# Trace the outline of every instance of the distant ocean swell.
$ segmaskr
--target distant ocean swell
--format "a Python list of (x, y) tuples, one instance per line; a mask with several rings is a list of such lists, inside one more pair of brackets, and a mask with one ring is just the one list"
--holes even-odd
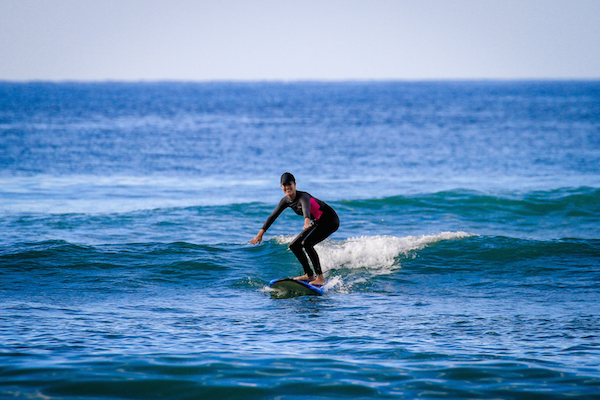
[(404, 207), (410, 209), (418, 208), (435, 212), (476, 213), (488, 214), (494, 211), (500, 211), (516, 215), (531, 216), (551, 215), (555, 213), (566, 216), (575, 216), (592, 217), (597, 216), (600, 209), (600, 189), (584, 187), (566, 188), (547, 191), (511, 192), (492, 194), (469, 190), (456, 190), (417, 195), (399, 196), (377, 199), (354, 200), (342, 202), (348, 206), (357, 207), (364, 209), (380, 209)]
[[(340, 214), (342, 225), (336, 237), (352, 237), (386, 235), (393, 236), (420, 236), (449, 231), (464, 231), (480, 235), (538, 239), (558, 239), (567, 238), (600, 239), (600, 189), (580, 187), (544, 191), (493, 193), (459, 190), (379, 198), (344, 200), (328, 200)], [(0, 239), (6, 243), (23, 243), (34, 237), (43, 240), (66, 240), (72, 243), (89, 244), (172, 242), (177, 241), (202, 244), (229, 243), (246, 243), (272, 210), (274, 205), (260, 202), (182, 207), (148, 207), (146, 202), (131, 206), (131, 211), (119, 212), (105, 211), (111, 209), (112, 199), (86, 200), (85, 212), (38, 212), (27, 209), (19, 210), (0, 210), (4, 214), (0, 221)], [(284, 214), (272, 230), (276, 232), (289, 221), (295, 221), (294, 217)], [(5, 195), (10, 200), (12, 195)]]

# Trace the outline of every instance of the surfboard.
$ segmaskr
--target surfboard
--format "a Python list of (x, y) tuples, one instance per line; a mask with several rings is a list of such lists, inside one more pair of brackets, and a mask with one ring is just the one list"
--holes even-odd
[(323, 295), (327, 290), (326, 286), (311, 285), (308, 281), (296, 280), (288, 278), (283, 279), (277, 279), (273, 280), (269, 283), (269, 287), (276, 290), (286, 293), (291, 293), (305, 295)]

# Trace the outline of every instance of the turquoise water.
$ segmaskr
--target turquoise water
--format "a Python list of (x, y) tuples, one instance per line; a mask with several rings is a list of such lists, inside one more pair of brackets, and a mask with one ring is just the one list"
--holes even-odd
[[(307, 83), (0, 83), (0, 398), (112, 399), (228, 399), (432, 398), (531, 399), (600, 398), (600, 84), (596, 82), (421, 82)], [(302, 270), (287, 246), (302, 227), (304, 221), (288, 209), (274, 224), (259, 247), (248, 244), (283, 194), (277, 181), (284, 170), (295, 174), (300, 188), (333, 205), (342, 220), (340, 229), (318, 247), (330, 290), (324, 296), (279, 297), (266, 288), (270, 279), (298, 275)]]

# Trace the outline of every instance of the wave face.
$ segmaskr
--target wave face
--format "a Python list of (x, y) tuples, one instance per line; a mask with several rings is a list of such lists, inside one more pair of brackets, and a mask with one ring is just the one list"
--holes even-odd
[[(600, 391), (600, 173), (600, 91), (598, 82), (108, 83), (0, 83), (0, 398), (87, 399), (340, 399), (445, 398), (450, 399), (597, 398)], [(305, 222), (287, 209), (272, 226), (259, 247), (248, 244), (282, 196), (278, 178), (285, 170), (295, 174), (299, 187), (331, 205), (340, 216), (341, 228), (317, 247), (330, 290), (323, 296), (277, 297), (266, 288), (271, 279), (300, 275), (301, 268), (288, 246)]]
[(379, 199), (354, 200), (342, 203), (352, 212), (358, 210), (355, 217), (365, 219), (366, 223), (379, 225), (396, 224), (413, 229), (464, 229), (484, 234), (548, 239), (553, 238), (599, 238), (600, 190), (588, 187), (564, 188), (545, 191), (505, 191), (501, 193), (466, 190), (456, 190), (406, 196), (397, 196)]

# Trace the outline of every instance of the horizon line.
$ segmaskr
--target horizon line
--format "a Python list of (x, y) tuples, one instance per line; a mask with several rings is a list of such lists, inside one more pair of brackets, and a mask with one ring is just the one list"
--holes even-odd
[(111, 78), (103, 79), (40, 79), (36, 78), (30, 79), (8, 79), (0, 78), (0, 83), (109, 83), (371, 83), (404, 82), (408, 83), (431, 82), (554, 82), (589, 82), (600, 81), (600, 76), (598, 77), (535, 77), (501, 78), (496, 77), (480, 78), (367, 78), (329, 79), (312, 78), (308, 79), (172, 79), (168, 78), (146, 79), (115, 79)]

